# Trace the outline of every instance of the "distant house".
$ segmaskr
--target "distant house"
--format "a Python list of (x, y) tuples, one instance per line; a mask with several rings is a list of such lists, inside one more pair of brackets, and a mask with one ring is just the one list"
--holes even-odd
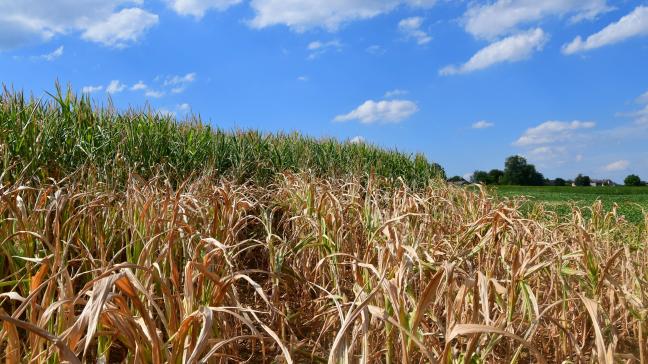
[[(613, 181), (609, 179), (592, 179), (590, 182), (590, 186), (595, 187), (613, 186), (617, 186), (617, 184)], [(575, 182), (571, 182), (571, 187), (575, 187), (577, 186)]]
[(458, 177), (455, 177), (448, 179), (447, 182), (454, 185), (459, 186), (469, 185), (470, 183), (470, 182), (463, 178)]
[(613, 181), (609, 179), (592, 179), (590, 185), (594, 187), (609, 186), (616, 186), (616, 183)]

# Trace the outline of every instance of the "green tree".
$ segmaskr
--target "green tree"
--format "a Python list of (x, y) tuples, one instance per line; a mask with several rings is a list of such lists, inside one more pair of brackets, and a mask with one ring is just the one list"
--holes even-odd
[(497, 169), (493, 169), (488, 173), (490, 180), (490, 184), (502, 184), (502, 179), (504, 175), (504, 171)]
[(474, 172), (471, 178), (471, 182), (476, 183), (488, 185), (493, 183), (490, 176), (488, 172), (478, 170)]
[(502, 184), (515, 185), (520, 185), (539, 186), (544, 184), (544, 176), (538, 172), (533, 164), (528, 164), (527, 160), (520, 156), (512, 156), (506, 159), (503, 175), (501, 180)]
[(632, 174), (626, 177), (624, 181), (625, 186), (642, 186), (642, 182), (639, 176)]
[(564, 186), (566, 185), (566, 181), (564, 179), (560, 178), (556, 178), (553, 182), (554, 186)]
[(460, 176), (454, 176), (450, 178), (449, 177), (448, 182), (460, 182), (464, 181), (464, 178)]
[(581, 174), (580, 174), (575, 178), (574, 182), (576, 186), (587, 187), (587, 186), (591, 186), (591, 180), (589, 176), (585, 176)]

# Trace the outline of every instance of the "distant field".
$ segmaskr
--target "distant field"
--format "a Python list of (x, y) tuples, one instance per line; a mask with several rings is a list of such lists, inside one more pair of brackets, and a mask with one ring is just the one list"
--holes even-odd
[(644, 221), (643, 209), (648, 211), (648, 187), (573, 187), (569, 186), (563, 187), (545, 186), (541, 187), (521, 186), (498, 186), (493, 188), (498, 195), (503, 197), (524, 196), (529, 197), (531, 201), (535, 201), (545, 203), (548, 209), (564, 215), (571, 213), (573, 204), (580, 207), (588, 207), (598, 200), (602, 202), (605, 209), (609, 211), (616, 202), (618, 206), (618, 212), (632, 222), (639, 223)]

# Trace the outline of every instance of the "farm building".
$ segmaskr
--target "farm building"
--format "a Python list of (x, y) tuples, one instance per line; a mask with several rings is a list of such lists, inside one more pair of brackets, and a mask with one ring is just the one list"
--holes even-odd
[(592, 179), (591, 182), (591, 186), (595, 187), (606, 186), (616, 186), (616, 183), (613, 181), (609, 179)]
[[(617, 186), (617, 184), (613, 181), (609, 179), (592, 179), (590, 182), (590, 186), (594, 187), (611, 186)], [(571, 187), (575, 187), (577, 186), (575, 182), (571, 182)]]

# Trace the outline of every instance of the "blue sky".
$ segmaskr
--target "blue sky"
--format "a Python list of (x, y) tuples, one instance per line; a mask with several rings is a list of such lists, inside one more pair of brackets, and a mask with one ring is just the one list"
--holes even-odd
[(648, 5), (647, 1), (568, 0), (501, 0), (489, 1), (409, 0), (39, 0), (0, 0), (0, 81), (40, 96), (53, 89), (55, 79), (71, 84), (79, 92), (89, 92), (98, 104), (110, 97), (119, 108), (152, 106), (181, 118), (191, 112), (224, 129), (251, 128), (267, 131), (299, 131), (311, 135), (363, 141), (409, 152), (421, 152), (443, 165), (449, 175), (465, 175), (477, 169), (502, 168), (505, 157), (516, 153), (525, 156), (547, 176), (572, 178), (578, 173), (620, 181), (631, 172), (648, 179)]

